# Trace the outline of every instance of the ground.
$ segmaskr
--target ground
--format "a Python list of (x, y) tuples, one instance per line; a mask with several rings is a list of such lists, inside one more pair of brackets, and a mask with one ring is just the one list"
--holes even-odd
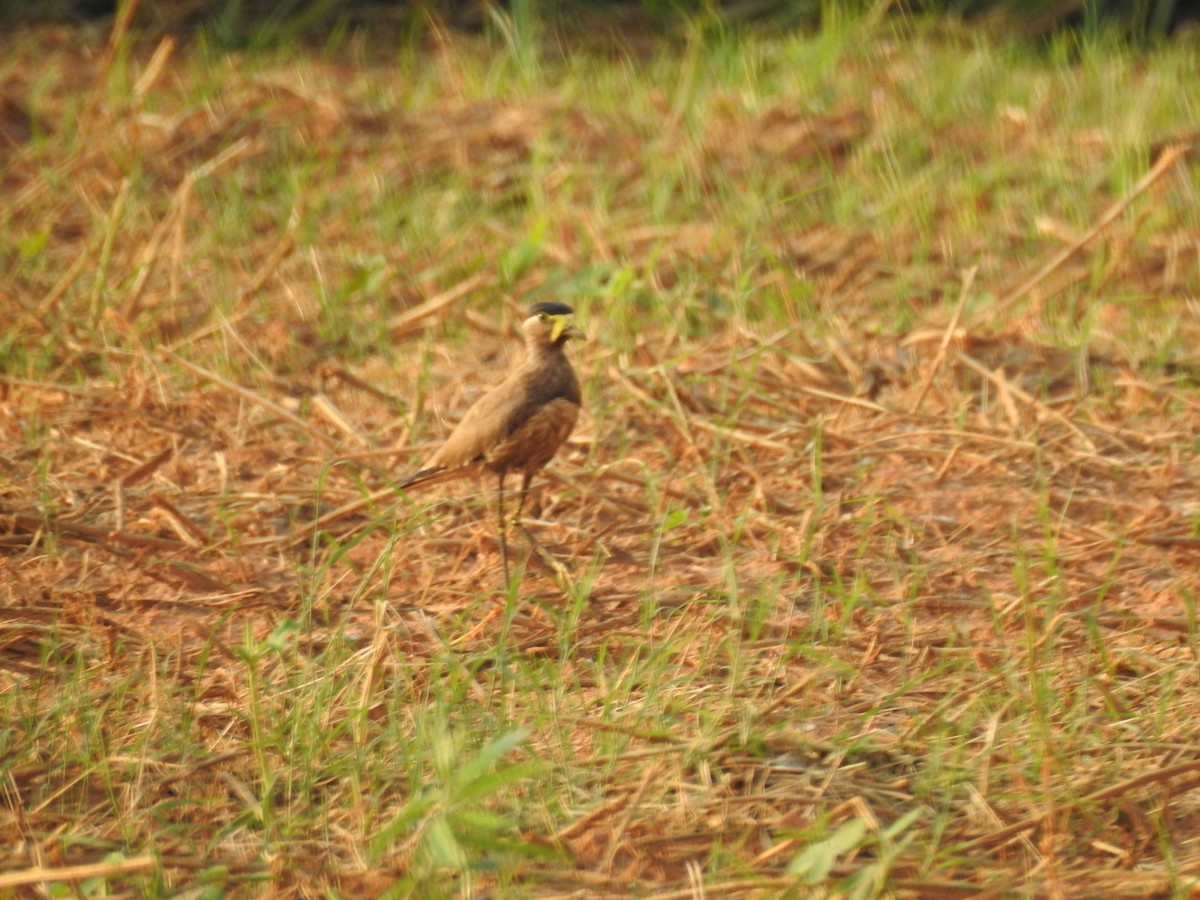
[[(1188, 896), (1200, 871), (1196, 586), (1200, 547), (1200, 306), (1192, 100), (1175, 88), (1196, 66), (1194, 43), (1138, 54), (1102, 37), (1028, 49), (915, 22), (834, 22), (816, 35), (689, 33), (653, 46), (604, 32), (569, 43), (502, 18), (490, 38), (431, 28), (395, 49), (342, 34), (323, 47), (232, 54), (195, 40), (40, 29), (0, 38), (4, 334), (0, 335), (0, 707), (0, 895), (481, 896)], [(511, 529), (517, 578), (503, 585), (490, 479), (406, 495), (393, 489), (518, 355), (521, 309), (545, 298), (570, 302), (590, 340), (570, 350), (586, 394), (580, 426), (537, 483), (524, 527)]]

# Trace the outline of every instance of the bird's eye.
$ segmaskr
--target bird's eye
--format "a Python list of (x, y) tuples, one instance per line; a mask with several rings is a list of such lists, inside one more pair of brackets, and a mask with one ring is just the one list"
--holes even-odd
[(546, 322), (548, 318), (546, 313), (539, 313), (538, 315), (538, 319), (543, 322)]

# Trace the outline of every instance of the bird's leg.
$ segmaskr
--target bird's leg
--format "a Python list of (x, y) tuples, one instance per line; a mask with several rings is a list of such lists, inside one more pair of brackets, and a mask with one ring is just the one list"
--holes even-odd
[(524, 507), (532, 475), (533, 474), (527, 471), (523, 473), (522, 483), (520, 492), (518, 506), (513, 520), (514, 524), (518, 524)]
[(510, 582), (506, 535), (507, 524), (504, 512), (504, 486), (505, 474), (502, 470), (498, 476), (499, 481), (497, 502), (498, 512), (499, 537), (504, 577), (504, 588), (507, 593)]
[(519, 519), (524, 505), (532, 476), (532, 472), (524, 472), (518, 507), (513, 522), (525, 536), (533, 552), (556, 573), (562, 586), (566, 589), (573, 584), (570, 574), (564, 565), (547, 550), (541, 544)]
[(572, 590), (574, 583), (572, 577), (564, 564), (550, 553), (524, 524), (517, 522), (517, 526), (526, 538), (532, 551), (548, 566), (552, 569), (558, 578), (561, 587), (565, 590)]

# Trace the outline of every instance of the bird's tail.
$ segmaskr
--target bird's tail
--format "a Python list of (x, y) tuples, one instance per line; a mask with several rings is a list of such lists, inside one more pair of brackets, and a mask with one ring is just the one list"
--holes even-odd
[(398, 481), (396, 487), (406, 489), (429, 481), (435, 478), (444, 471), (441, 467), (432, 467), (419, 470), (411, 473)]
[(409, 474), (396, 483), (396, 487), (400, 489), (407, 489), (413, 487), (434, 484), (460, 477), (464, 474), (461, 468), (449, 468), (442, 466), (432, 466)]

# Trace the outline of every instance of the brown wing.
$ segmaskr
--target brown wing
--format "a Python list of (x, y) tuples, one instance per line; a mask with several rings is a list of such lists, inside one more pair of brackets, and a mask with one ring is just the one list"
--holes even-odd
[(485, 465), (497, 471), (518, 470), (532, 473), (549, 461), (573, 429), (579, 411), (580, 388), (573, 370), (559, 347), (533, 350), (523, 364), (504, 381), (473, 404), (439, 450), (429, 459), (424, 468), (400, 483), (405, 486), (434, 479), (442, 480), (471, 466)]
[(509, 436), (485, 453), (485, 462), (491, 468), (502, 471), (515, 470), (532, 473), (540, 469), (551, 459), (573, 430), (579, 414), (579, 405), (566, 398), (558, 398), (540, 406), (525, 418), (523, 422), (515, 428)]
[(472, 405), (443, 445), (430, 459), (426, 469), (454, 469), (485, 458), (488, 450), (505, 440), (508, 434), (511, 421), (526, 403), (521, 381), (515, 373)]

